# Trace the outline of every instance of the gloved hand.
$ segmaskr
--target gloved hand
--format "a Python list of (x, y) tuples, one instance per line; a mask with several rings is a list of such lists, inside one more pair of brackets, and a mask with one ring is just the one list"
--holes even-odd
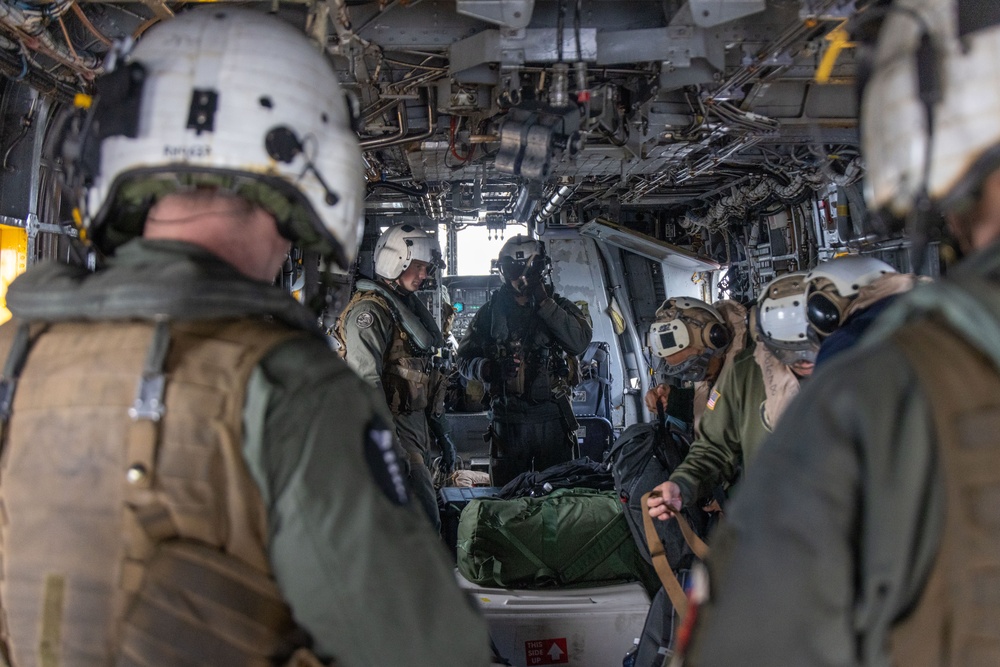
[(530, 258), (522, 276), (524, 283), (524, 293), (533, 298), (536, 304), (540, 303), (550, 296), (544, 283), (543, 274), (545, 266), (545, 262), (542, 256), (536, 254)]
[(515, 353), (514, 355), (506, 357), (503, 364), (504, 374), (503, 372), (503, 381), (516, 379), (521, 363), (521, 358), (519, 354)]
[(522, 275), (526, 285), (531, 286), (534, 284), (542, 282), (543, 274), (545, 267), (545, 260), (541, 255), (535, 254), (529, 258)]
[(443, 473), (449, 476), (455, 469), (457, 457), (457, 451), (453, 442), (448, 434), (445, 434), (438, 438), (437, 441), (442, 453), (440, 465)]
[(530, 287), (529, 286), (528, 294), (533, 300), (536, 305), (540, 304), (545, 300), (551, 296), (547, 286), (542, 282), (540, 282)]
[(482, 359), (479, 364), (477, 374), (480, 381), (486, 384), (490, 384), (495, 381), (496, 369), (496, 364), (489, 359)]

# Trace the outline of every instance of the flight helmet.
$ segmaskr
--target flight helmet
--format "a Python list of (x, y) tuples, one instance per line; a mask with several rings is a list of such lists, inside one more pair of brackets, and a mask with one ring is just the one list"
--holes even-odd
[(982, 181), (1000, 165), (1000, 18), (996, 3), (947, 0), (897, 0), (888, 10), (880, 32), (870, 75), (862, 99), (861, 122), (863, 150), (867, 166), (866, 197), (869, 208), (900, 219), (932, 204), (944, 212), (959, 212), (975, 203)]
[(806, 275), (806, 314), (811, 330), (821, 338), (828, 336), (840, 327), (846, 317), (849, 306), (858, 295), (861, 288), (872, 283), (877, 279), (888, 273), (895, 273), (895, 268), (876, 258), (852, 255), (836, 258), (820, 263)]
[(531, 258), (536, 255), (541, 256), (548, 264), (548, 258), (546, 254), (545, 245), (542, 241), (534, 239), (528, 236), (519, 234), (506, 241), (498, 254), (497, 267), (503, 278), (508, 282), (515, 280), (520, 277)]
[(95, 82), (97, 93), (75, 140), (67, 141), (65, 154), (78, 175), (80, 187), (85, 190), (83, 224), (90, 237), (105, 253), (141, 233), (147, 210), (160, 196), (206, 187), (231, 192), (261, 206), (275, 217), (282, 235), (347, 267), (355, 259), (363, 230), (363, 171), (360, 150), (346, 99), (334, 71), (321, 48), (285, 21), (253, 9), (215, 5), (188, 10), (151, 28), (108, 76)]
[(668, 298), (656, 312), (647, 337), (647, 343), (653, 356), (662, 360), (664, 374), (685, 381), (699, 381), (705, 378), (711, 359), (725, 352), (732, 341), (732, 334), (721, 314), (711, 305), (698, 299), (689, 297)]
[(383, 232), (376, 243), (374, 255), (375, 273), (379, 276), (388, 280), (394, 280), (400, 277), (414, 260), (426, 262), (428, 266), (428, 275), (432, 275), (436, 269), (444, 266), (439, 244), (434, 236), (420, 228), (408, 223), (403, 223), (391, 227)]
[(808, 336), (808, 321), (806, 317), (806, 293), (805, 272), (800, 271), (782, 275), (774, 279), (762, 290), (757, 302), (755, 318), (758, 338), (783, 364), (790, 365), (798, 361), (815, 362), (819, 344)]

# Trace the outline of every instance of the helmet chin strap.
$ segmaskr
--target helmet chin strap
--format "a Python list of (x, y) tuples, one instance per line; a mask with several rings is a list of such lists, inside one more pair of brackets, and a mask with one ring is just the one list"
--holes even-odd
[(940, 215), (930, 197), (929, 192), (936, 115), (935, 106), (944, 98), (939, 58), (930, 29), (923, 17), (918, 12), (910, 11), (910, 15), (919, 23), (921, 31), (920, 40), (915, 56), (916, 60), (918, 96), (925, 110), (927, 131), (921, 188), (910, 214), (908, 222), (911, 238), (911, 263), (918, 274), (927, 275), (929, 271), (929, 262), (928, 251), (931, 226)]

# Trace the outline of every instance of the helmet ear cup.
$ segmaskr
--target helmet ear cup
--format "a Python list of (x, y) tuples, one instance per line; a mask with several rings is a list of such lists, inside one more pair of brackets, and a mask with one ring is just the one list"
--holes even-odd
[(728, 347), (731, 342), (732, 337), (728, 328), (718, 323), (714, 323), (707, 326), (703, 332), (703, 340), (706, 346), (714, 350), (720, 350)]
[(815, 292), (807, 298), (806, 311), (808, 322), (821, 336), (828, 336), (841, 326), (844, 316), (843, 306), (824, 292)]

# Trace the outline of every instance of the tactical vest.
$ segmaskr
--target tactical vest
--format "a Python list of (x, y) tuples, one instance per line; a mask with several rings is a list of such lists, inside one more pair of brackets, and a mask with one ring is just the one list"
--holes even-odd
[(933, 413), (937, 440), (937, 459), (946, 487), (946, 514), (941, 544), (929, 577), (915, 608), (893, 629), (891, 640), (892, 663), (900, 667), (979, 666), (1000, 665), (1000, 533), (1000, 448), (996, 445), (1000, 427), (1000, 376), (990, 360), (940, 322), (927, 320), (902, 328), (893, 337), (914, 367)]
[[(16, 386), (10, 419), (4, 426), (0, 488), (3, 579), (0, 583), (3, 640), (14, 667), (96, 666), (177, 667), (199, 664), (257, 666), (281, 665), (305, 643), (272, 577), (268, 559), (267, 511), (242, 455), (244, 397), (249, 376), (264, 355), (281, 342), (303, 333), (280, 324), (243, 319), (169, 323), (142, 321), (69, 322), (48, 324), (30, 345), (23, 371), (8, 361), (0, 391)], [(25, 346), (18, 320), (0, 328), (0, 360), (17, 358), (10, 351)]]
[[(435, 367), (431, 355), (422, 351), (411, 342), (409, 334), (403, 329), (392, 304), (376, 291), (360, 290), (355, 292), (337, 320), (336, 333), (341, 345), (341, 353), (346, 353), (345, 322), (353, 308), (364, 301), (374, 302), (380, 308), (390, 314), (393, 324), (391, 341), (383, 356), (382, 386), (389, 407), (393, 415), (421, 411), (436, 402), (436, 394), (441, 390), (440, 374)], [(440, 401), (443, 405), (443, 394)]]
[(513, 330), (503, 306), (501, 290), (495, 290), (485, 308), (489, 309), (491, 339), (486, 351), (488, 356), (497, 363), (504, 378), (502, 385), (490, 387), (490, 396), (502, 399), (513, 398), (532, 404), (547, 402), (552, 399), (569, 404), (572, 388), (578, 385), (582, 379), (578, 357), (569, 354), (543, 332), (536, 313), (528, 326), (519, 330)]

